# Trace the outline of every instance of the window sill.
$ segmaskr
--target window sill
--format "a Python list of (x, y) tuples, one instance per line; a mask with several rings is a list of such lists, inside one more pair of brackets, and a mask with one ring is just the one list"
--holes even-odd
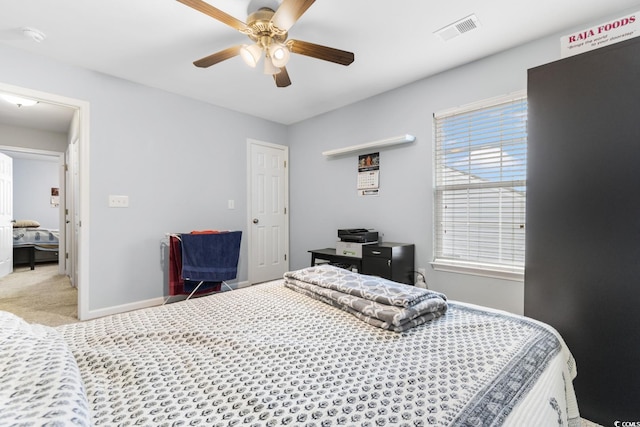
[(459, 262), (451, 260), (445, 260), (437, 259), (430, 263), (435, 271), (441, 271), (464, 274), (495, 278), (507, 280), (523, 282), (524, 280), (524, 269), (515, 267), (510, 269), (488, 264), (473, 263), (467, 262)]

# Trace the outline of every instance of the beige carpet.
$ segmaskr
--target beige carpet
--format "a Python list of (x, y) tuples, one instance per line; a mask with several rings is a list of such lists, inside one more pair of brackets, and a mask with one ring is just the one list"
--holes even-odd
[(34, 270), (30, 270), (28, 266), (15, 268), (13, 273), (0, 279), (0, 310), (11, 312), (23, 318), (30, 323), (38, 323), (53, 326), (77, 322), (77, 289), (71, 286), (68, 276), (58, 274), (58, 265), (54, 263), (47, 264), (37, 264)]

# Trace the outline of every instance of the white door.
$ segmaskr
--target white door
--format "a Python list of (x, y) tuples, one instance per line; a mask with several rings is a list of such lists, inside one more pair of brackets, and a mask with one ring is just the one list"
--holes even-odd
[(288, 269), (288, 184), (288, 175), (287, 171), (288, 151), (287, 147), (250, 140), (249, 145), (249, 242), (249, 280), (251, 284), (281, 278)]
[(72, 272), (73, 270), (73, 259), (75, 244), (73, 237), (72, 214), (73, 200), (74, 198), (73, 183), (70, 165), (73, 157), (71, 152), (75, 143), (72, 142), (67, 148), (65, 152), (65, 168), (64, 185), (65, 209), (63, 213), (64, 221), (65, 238), (64, 271), (67, 276), (69, 276), (72, 286), (76, 286)]
[(13, 183), (12, 158), (0, 152), (0, 277), (4, 277), (13, 271), (13, 226), (12, 222), (13, 218)]
[(66, 196), (65, 222), (66, 242), (67, 240), (65, 259), (65, 272), (70, 278), (72, 286), (77, 287), (78, 283), (78, 256), (79, 204), (78, 206), (79, 198), (78, 154), (79, 142), (75, 137), (68, 146), (65, 155), (66, 172), (65, 177), (65, 198)]

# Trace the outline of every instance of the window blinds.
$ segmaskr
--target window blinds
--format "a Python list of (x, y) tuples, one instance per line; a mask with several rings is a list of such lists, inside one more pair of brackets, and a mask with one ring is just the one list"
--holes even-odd
[(519, 272), (524, 266), (527, 138), (526, 132), (527, 104), (525, 94), (519, 94), (508, 98), (494, 99), (483, 104), (434, 115), (435, 139), (435, 260), (446, 260)]

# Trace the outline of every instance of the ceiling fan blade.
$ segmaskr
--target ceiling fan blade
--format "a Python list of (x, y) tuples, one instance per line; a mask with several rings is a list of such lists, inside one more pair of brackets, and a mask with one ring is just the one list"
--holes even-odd
[(176, 0), (182, 3), (211, 17), (240, 31), (247, 30), (248, 26), (243, 22), (201, 0)]
[(323, 60), (328, 61), (347, 66), (351, 64), (354, 60), (354, 54), (350, 52), (328, 47), (308, 42), (297, 40), (290, 40), (285, 43), (289, 48), (291, 52)]
[(195, 66), (203, 68), (209, 67), (223, 61), (233, 57), (239, 55), (242, 45), (236, 45), (238, 46), (233, 46), (208, 56), (200, 59), (194, 62)]
[(291, 81), (289, 77), (288, 73), (285, 67), (281, 67), (279, 73), (273, 75), (273, 77), (275, 81), (277, 87), (286, 87), (290, 85), (291, 85)]
[(284, 0), (273, 16), (271, 21), (277, 28), (288, 31), (315, 1), (316, 0)]

